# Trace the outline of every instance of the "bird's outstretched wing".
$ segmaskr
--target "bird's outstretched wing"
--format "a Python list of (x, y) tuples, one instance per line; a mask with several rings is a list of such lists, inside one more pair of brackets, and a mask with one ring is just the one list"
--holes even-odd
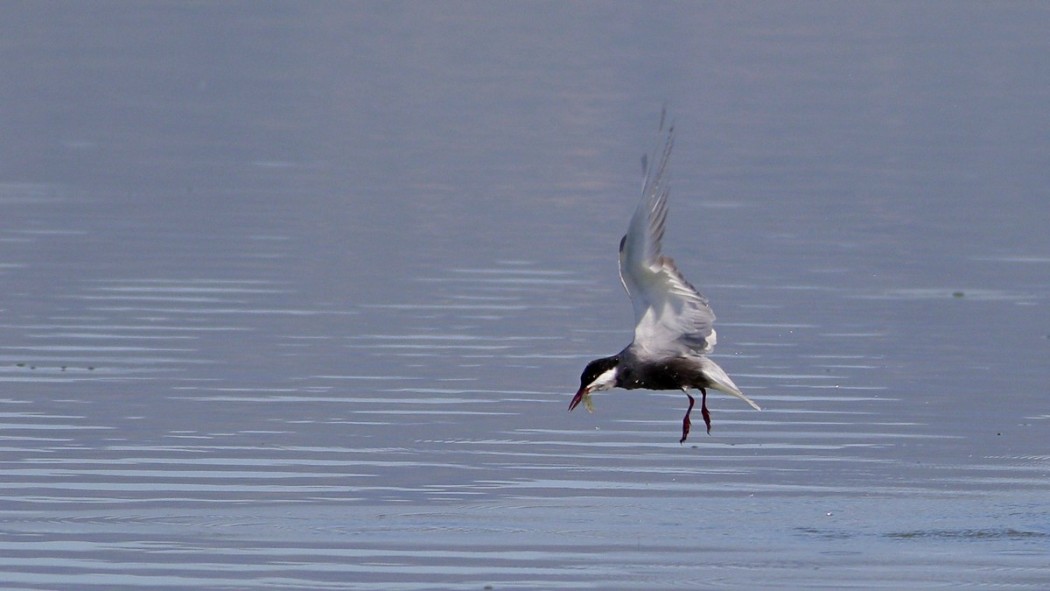
[(632, 301), (636, 321), (634, 344), (651, 353), (683, 353), (689, 351), (702, 354), (710, 352), (716, 343), (716, 333), (713, 327), (715, 317), (705, 297), (684, 278), (671, 258), (661, 254), (661, 242), (665, 229), (669, 188), (667, 170), (674, 140), (673, 125), (668, 131), (665, 145), (655, 166), (649, 166), (643, 158), (645, 173), (641, 200), (630, 222), (627, 234), (621, 240), (619, 252), (621, 281)]

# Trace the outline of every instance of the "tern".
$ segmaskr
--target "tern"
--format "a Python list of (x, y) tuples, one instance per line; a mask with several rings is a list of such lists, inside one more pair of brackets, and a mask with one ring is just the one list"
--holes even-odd
[(707, 299), (684, 277), (670, 257), (661, 254), (661, 241), (665, 232), (669, 186), (667, 170), (674, 141), (674, 128), (672, 124), (667, 131), (666, 142), (655, 167), (649, 167), (647, 156), (642, 159), (644, 178), (641, 200), (619, 245), (619, 270), (621, 281), (632, 303), (636, 322), (633, 341), (616, 355), (591, 361), (582, 372), (579, 389), (568, 406), (570, 412), (582, 402), (591, 410), (590, 394), (616, 387), (625, 389), (682, 390), (688, 396), (689, 404), (683, 420), (680, 443), (684, 443), (690, 431), (690, 414), (696, 402), (689, 389), (698, 389), (702, 396), (701, 412), (709, 435), (711, 428), (711, 418), (706, 403), (708, 387), (738, 397), (756, 410), (762, 409), (742, 392), (724, 370), (707, 356), (716, 345), (715, 316)]

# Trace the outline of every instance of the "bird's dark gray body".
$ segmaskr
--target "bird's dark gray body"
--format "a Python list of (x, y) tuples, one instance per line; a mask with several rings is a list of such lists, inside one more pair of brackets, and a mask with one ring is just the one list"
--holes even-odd
[(676, 390), (687, 388), (699, 389), (711, 387), (711, 382), (704, 374), (696, 358), (680, 357), (662, 358), (658, 360), (652, 360), (636, 355), (630, 346), (616, 356), (619, 360), (616, 387), (627, 389)]

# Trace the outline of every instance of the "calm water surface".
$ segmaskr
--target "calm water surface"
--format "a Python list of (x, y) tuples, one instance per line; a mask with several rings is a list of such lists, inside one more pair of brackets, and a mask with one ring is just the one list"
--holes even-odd
[[(1050, 223), (1049, 10), (1040, 5), (936, 4), (661, 5), (317, 4), (219, 5), (33, 4), (12, 6), (2, 23), (0, 181), (0, 586), (6, 589), (917, 589), (1044, 589), (1050, 580)], [(764, 411), (718, 395), (711, 399), (715, 431), (678, 445), (682, 394), (615, 391), (595, 397), (597, 413), (565, 412), (585, 362), (618, 351), (630, 338), (630, 308), (616, 277), (615, 247), (637, 200), (640, 155), (653, 141), (663, 103), (678, 123), (667, 250), (710, 299), (719, 317), (719, 362)]]

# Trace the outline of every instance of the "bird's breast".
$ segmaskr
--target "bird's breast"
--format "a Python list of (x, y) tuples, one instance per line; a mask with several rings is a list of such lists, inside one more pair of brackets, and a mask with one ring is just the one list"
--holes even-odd
[(702, 375), (695, 363), (689, 363), (686, 359), (675, 358), (664, 361), (632, 363), (627, 367), (620, 367), (620, 387), (627, 389), (675, 390), (685, 387), (697, 387), (701, 386)]

